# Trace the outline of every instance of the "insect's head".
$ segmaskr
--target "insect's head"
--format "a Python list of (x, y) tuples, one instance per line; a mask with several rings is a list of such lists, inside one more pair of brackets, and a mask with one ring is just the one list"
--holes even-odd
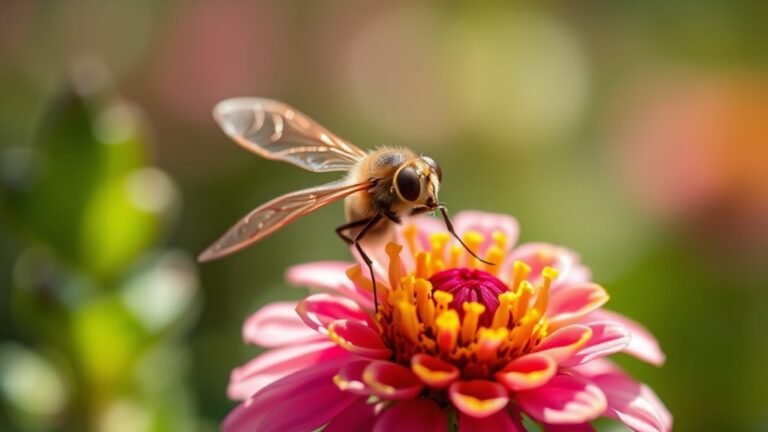
[(406, 202), (412, 203), (417, 206), (426, 206), (432, 208), (436, 208), (438, 201), (437, 197), (442, 176), (442, 172), (440, 166), (432, 158), (425, 156), (410, 160), (402, 164), (395, 173), (393, 183), (395, 191), (399, 198)]

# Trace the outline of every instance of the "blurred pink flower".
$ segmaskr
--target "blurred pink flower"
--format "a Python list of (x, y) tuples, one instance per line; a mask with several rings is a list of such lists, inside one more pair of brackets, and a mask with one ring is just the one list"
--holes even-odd
[(604, 289), (590, 281), (590, 273), (573, 252), (555, 245), (532, 243), (513, 248), (518, 236), (518, 223), (511, 217), (468, 211), (456, 216), (455, 226), (467, 244), (497, 266), (488, 266), (475, 260), (451, 240), (434, 219), (423, 217), (398, 230), (396, 242), (374, 247), (380, 310), (374, 314), (370, 281), (363, 266), (339, 262), (319, 262), (291, 267), (286, 278), (293, 284), (312, 287), (316, 292), (298, 303), (268, 304), (245, 322), (244, 340), (272, 349), (234, 371), (228, 390), (230, 397), (245, 401), (224, 420), (223, 431), (312, 431), (324, 426), (326, 431), (446, 431), (454, 421), (460, 431), (523, 431), (522, 413), (545, 426), (545, 430), (592, 430), (589, 422), (601, 416), (617, 419), (636, 431), (670, 431), (673, 418), (650, 388), (637, 382), (604, 357), (622, 351), (658, 366), (665, 358), (653, 336), (640, 325), (623, 316), (601, 309), (609, 297)]
[[(617, 144), (614, 164), (626, 178), (634, 197), (649, 212), (694, 232), (696, 238), (717, 243), (713, 249), (736, 247), (736, 259), (742, 261), (751, 254), (743, 251), (768, 246), (768, 171), (768, 80), (762, 77), (739, 74), (715, 76), (687, 73), (680, 76), (662, 76), (649, 79), (642, 83), (623, 100), (617, 135), (614, 140)], [(756, 260), (760, 266), (764, 261), (763, 255)]]
[(245, 92), (257, 94), (268, 94), (275, 91), (280, 78), (277, 65), (284, 61), (285, 23), (285, 6), (279, 2), (257, 2), (242, 0), (218, 2), (200, 0), (191, 2), (174, 14), (156, 52), (153, 81), (156, 85), (151, 96), (159, 102), (168, 114), (187, 122), (196, 124), (208, 121), (210, 117), (210, 107), (221, 99)]

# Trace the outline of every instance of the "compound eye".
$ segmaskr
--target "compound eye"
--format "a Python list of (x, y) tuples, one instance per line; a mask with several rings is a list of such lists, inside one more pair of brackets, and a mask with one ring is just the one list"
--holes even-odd
[(402, 168), (397, 172), (395, 180), (395, 185), (401, 197), (409, 201), (414, 201), (418, 199), (421, 194), (421, 188), (419, 179), (419, 175), (415, 167), (411, 165), (409, 165)]
[(440, 182), (442, 182), (442, 171), (440, 167), (436, 161), (430, 157), (426, 156), (422, 156), (422, 160), (428, 164), (437, 175)]

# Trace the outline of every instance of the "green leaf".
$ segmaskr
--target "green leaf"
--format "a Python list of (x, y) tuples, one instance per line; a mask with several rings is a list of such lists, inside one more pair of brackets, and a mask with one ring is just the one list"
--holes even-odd
[[(24, 157), (22, 162), (16, 156), (10, 202), (19, 223), (39, 242), (50, 246), (62, 260), (104, 281), (113, 280), (158, 237), (177, 201), (176, 187), (164, 173), (146, 166), (146, 158), (149, 134), (141, 110), (119, 98), (105, 85), (109, 80), (96, 80), (93, 85), (83, 87), (83, 80), (89, 77), (88, 73), (80, 73), (49, 106), (33, 146), (21, 152), (10, 152)], [(87, 92), (75, 90), (87, 88)]]
[(80, 260), (92, 273), (105, 276), (114, 275), (121, 271), (152, 243), (161, 230), (165, 216), (174, 206), (177, 200), (175, 187), (168, 177), (159, 170), (146, 168), (133, 171), (123, 176), (101, 182), (88, 203), (81, 221), (80, 234)]
[(74, 259), (77, 253), (79, 236), (78, 229), (84, 209), (97, 184), (103, 157), (103, 146), (93, 135), (92, 122), (84, 100), (68, 87), (56, 98), (48, 109), (34, 147), (36, 159), (35, 171), (26, 176), (27, 184), (21, 185), (14, 203), (21, 222), (35, 235), (54, 247), (57, 252), (68, 259)]

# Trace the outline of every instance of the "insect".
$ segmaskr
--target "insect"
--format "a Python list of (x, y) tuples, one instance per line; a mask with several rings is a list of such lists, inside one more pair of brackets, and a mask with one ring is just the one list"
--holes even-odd
[(264, 238), (299, 218), (333, 202), (344, 199), (346, 223), (335, 229), (338, 236), (348, 244), (354, 246), (366, 264), (371, 275), (376, 311), (379, 308), (372, 262), (360, 243), (367, 236), (385, 233), (395, 223), (401, 223), (402, 217), (437, 211), (441, 213), (448, 230), (473, 257), (488, 264), (467, 247), (455, 232), (446, 208), (437, 198), (442, 178), (441, 168), (431, 157), (418, 155), (409, 149), (382, 148), (367, 152), (336, 136), (304, 114), (281, 102), (262, 98), (235, 98), (222, 101), (215, 106), (213, 116), (225, 133), (239, 145), (267, 159), (283, 161), (313, 172), (343, 171), (348, 174), (341, 180), (283, 195), (256, 208), (240, 220), (221, 237), (200, 254), (199, 261), (210, 261), (233, 253)]

